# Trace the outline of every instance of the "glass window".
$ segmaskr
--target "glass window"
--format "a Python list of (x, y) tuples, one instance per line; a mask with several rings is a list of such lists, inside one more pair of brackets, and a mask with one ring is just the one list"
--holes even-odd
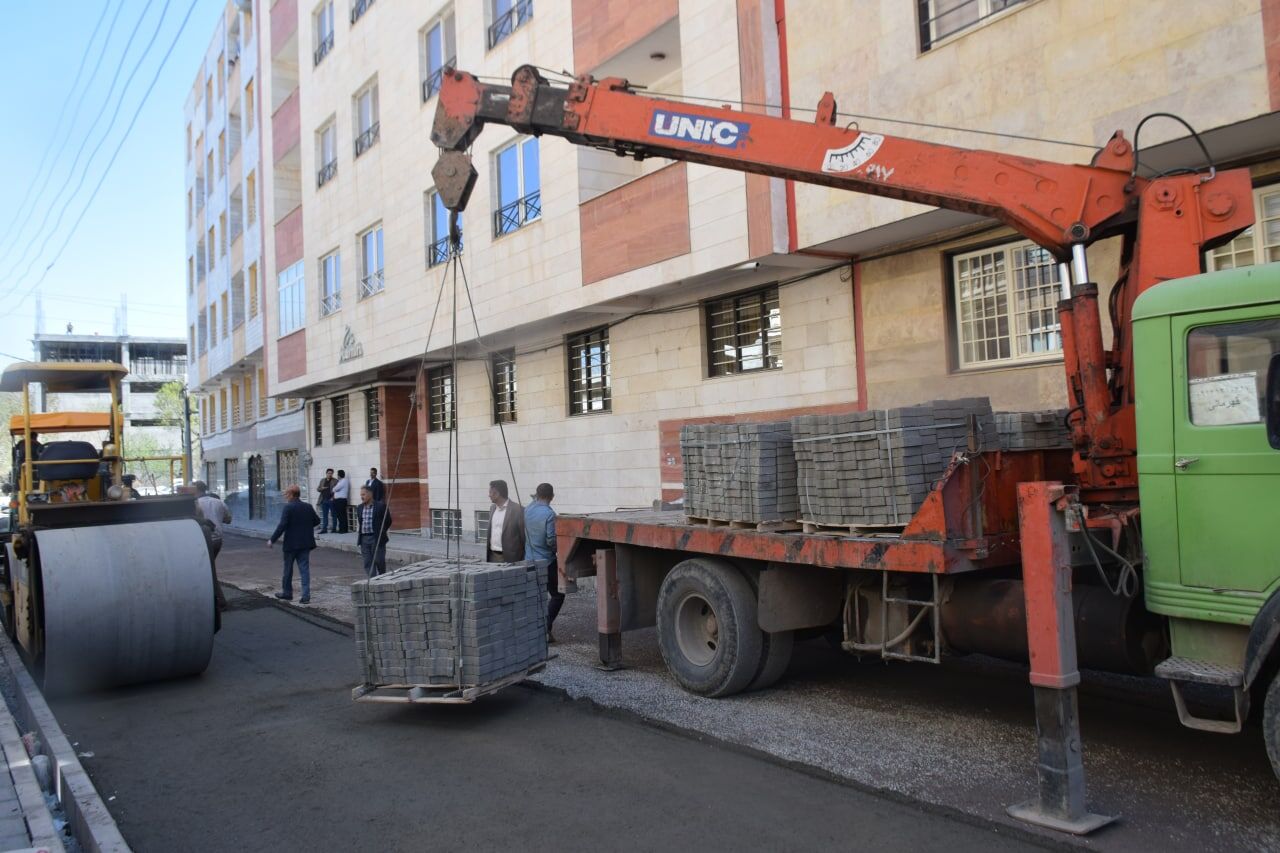
[(516, 422), (516, 400), (517, 388), (515, 354), (514, 349), (491, 354), (490, 365), (493, 387), (493, 415), (495, 424)]
[[(427, 238), (427, 267), (435, 266), (448, 260), (450, 256), (449, 225), (450, 211), (445, 207), (439, 194), (433, 190), (427, 193), (426, 204)], [(462, 233), (461, 217), (459, 217), (459, 243), (457, 249), (460, 254), (462, 248)]]
[(1023, 241), (955, 256), (952, 262), (960, 363), (963, 367), (1042, 359), (1061, 352), (1060, 328), (1056, 317), (1056, 306), (1061, 294), (1056, 261), (1051, 254), (1033, 243)]
[(492, 48), (508, 37), (533, 17), (533, 0), (491, 0), (491, 22), (487, 35), (488, 48)]
[(432, 538), (446, 538), (459, 539), (461, 532), (461, 510), (453, 510), (431, 509), (430, 513)]
[(366, 421), (366, 434), (368, 439), (380, 438), (380, 422), (381, 412), (378, 389), (372, 388), (364, 391)]
[(608, 328), (604, 327), (570, 337), (567, 342), (570, 403), (570, 415), (578, 415), (611, 411), (611, 377), (610, 373)]
[(1271, 357), (1280, 351), (1280, 318), (1265, 319), (1221, 324), (1193, 329), (1189, 334), (1187, 343), (1189, 412), (1192, 423), (1201, 426), (1213, 426), (1258, 423), (1263, 420), (1267, 373)]
[(318, 447), (323, 446), (323, 415), (322, 402), (318, 400), (312, 402), (312, 418), (313, 440), (313, 446)]
[(490, 510), (477, 510), (475, 513), (475, 542), (480, 543), (487, 543), (489, 532), (490, 514)]
[(356, 126), (355, 156), (358, 157), (374, 145), (379, 139), (379, 119), (378, 88), (375, 81), (357, 93), (354, 100), (354, 115)]
[(973, 26), (992, 15), (1026, 1), (1022, 0), (917, 0), (921, 51), (928, 51), (939, 41)]
[(433, 432), (453, 430), (456, 422), (456, 406), (452, 365), (445, 365), (428, 371), (429, 423), (429, 431)]
[(424, 77), (422, 85), (422, 101), (427, 101), (439, 91), (444, 69), (456, 65), (454, 23), (453, 14), (449, 13), (428, 28), (424, 35)]
[(514, 231), (539, 218), (541, 213), (540, 192), (540, 158), (537, 138), (528, 138), (516, 142), (500, 150), (495, 157), (496, 180), (498, 207), (494, 214), (494, 234), (498, 236)]
[(334, 10), (332, 0), (327, 0), (319, 6), (314, 14), (315, 37), (314, 64), (318, 66), (332, 49), (334, 44)]
[(323, 257), (320, 262), (321, 294), (321, 308), (320, 313), (322, 317), (327, 316), (341, 309), (340, 256), (339, 252), (334, 252)]
[(781, 323), (778, 287), (772, 286), (761, 290), (708, 302), (706, 307), (709, 371), (711, 377), (764, 369), (782, 368)]
[(1208, 253), (1207, 268), (1211, 270), (1221, 270), (1280, 261), (1280, 187), (1272, 186), (1254, 190), (1255, 223), (1227, 244)]
[(348, 443), (350, 439), (349, 399), (347, 395), (331, 398), (333, 420), (334, 444)]
[(317, 134), (317, 160), (319, 164), (317, 172), (317, 187), (321, 187), (332, 179), (336, 174), (337, 167), (336, 154), (336, 130), (334, 122), (330, 120)]
[(301, 328), (305, 322), (305, 286), (304, 261), (299, 261), (278, 274), (279, 311), (279, 336), (284, 336)]
[(361, 249), (361, 264), (360, 297), (370, 296), (383, 291), (385, 284), (383, 246), (383, 229), (380, 224), (361, 234), (359, 238)]

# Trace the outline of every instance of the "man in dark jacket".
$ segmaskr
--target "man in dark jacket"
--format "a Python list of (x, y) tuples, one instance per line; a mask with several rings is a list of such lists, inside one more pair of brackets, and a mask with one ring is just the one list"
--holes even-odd
[(386, 490), (385, 483), (378, 476), (378, 469), (374, 467), (370, 469), (370, 476), (364, 485), (371, 490), (374, 501), (380, 503), (384, 502), (386, 498), (385, 494)]
[(495, 480), (490, 483), (489, 496), (492, 503), (490, 511), (490, 529), (487, 552), (487, 562), (513, 563), (523, 561), (525, 556), (525, 530), (524, 507), (517, 502), (509, 500), (507, 483), (502, 480)]
[(312, 506), (300, 500), (300, 488), (296, 484), (285, 488), (286, 503), (282, 510), (280, 521), (267, 543), (268, 548), (273, 547), (274, 543), (283, 536), (283, 560), (282, 591), (276, 594), (276, 598), (283, 600), (292, 600), (292, 585), (293, 563), (297, 563), (301, 584), (301, 605), (310, 602), (309, 575), (309, 555), (316, 546), (314, 528), (320, 524), (320, 520)]
[(359, 524), (357, 529), (364, 570), (367, 578), (386, 573), (386, 550), (392, 518), (385, 504), (375, 499), (372, 488), (363, 485), (360, 490), (361, 505), (358, 512)]

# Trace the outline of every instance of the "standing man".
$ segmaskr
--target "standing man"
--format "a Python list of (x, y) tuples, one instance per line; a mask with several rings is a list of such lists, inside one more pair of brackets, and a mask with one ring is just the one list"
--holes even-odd
[(525, 509), (526, 538), (525, 559), (530, 561), (539, 560), (549, 560), (547, 571), (547, 588), (549, 596), (547, 615), (547, 642), (553, 644), (552, 626), (565, 600), (565, 595), (559, 591), (559, 583), (555, 524), (556, 514), (550, 505), (554, 497), (553, 487), (548, 483), (540, 483), (536, 489), (533, 502)]
[(193, 485), (196, 495), (196, 511), (198, 519), (207, 530), (207, 540), (214, 577), (215, 602), (219, 611), (226, 610), (225, 597), (216, 576), (216, 558), (223, 546), (223, 525), (231, 521), (232, 517), (224, 502), (215, 496), (209, 495), (206, 482), (197, 480)]
[(296, 560), (301, 582), (300, 604), (308, 604), (310, 600), (309, 575), (309, 554), (316, 547), (314, 529), (321, 522), (312, 506), (300, 500), (300, 489), (298, 485), (291, 485), (285, 488), (286, 503), (282, 510), (281, 517), (277, 527), (267, 543), (267, 548), (272, 548), (275, 542), (283, 536), (283, 560), (282, 591), (275, 594), (276, 599), (292, 600), (292, 583), (293, 565)]
[(370, 476), (364, 485), (371, 490), (375, 502), (381, 503), (385, 501), (385, 485), (383, 481), (378, 478), (378, 469), (374, 467), (370, 469)]
[(335, 515), (334, 524), (335, 533), (344, 534), (348, 533), (348, 517), (347, 510), (350, 493), (350, 482), (344, 469), (338, 469), (337, 474), (338, 479), (333, 489), (333, 511)]
[[(321, 524), (321, 534), (329, 533), (331, 516), (333, 510), (334, 488), (337, 482), (333, 475), (335, 470), (330, 468), (325, 470), (325, 476), (320, 482), (317, 489), (319, 497)], [(336, 530), (336, 518), (334, 526)]]
[(358, 540), (366, 576), (371, 578), (386, 573), (386, 551), (392, 519), (385, 503), (376, 499), (372, 489), (367, 485), (360, 488), (361, 504), (359, 514)]
[(489, 495), (491, 502), (489, 535), (487, 557), (487, 562), (512, 563), (522, 561), (525, 555), (525, 527), (524, 510), (522, 506), (508, 499), (508, 487), (504, 480), (495, 480), (490, 482)]

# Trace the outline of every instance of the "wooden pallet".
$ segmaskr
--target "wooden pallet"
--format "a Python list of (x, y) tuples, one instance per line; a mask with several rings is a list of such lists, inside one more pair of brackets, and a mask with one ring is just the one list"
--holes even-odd
[(471, 704), (482, 696), (491, 694), (520, 682), (544, 669), (546, 665), (545, 661), (493, 682), (460, 688), (455, 685), (388, 684), (384, 685), (362, 684), (352, 689), (352, 700), (358, 702), (428, 704)]
[(893, 536), (900, 535), (905, 527), (905, 523), (893, 524), (862, 525), (858, 524), (831, 524), (811, 522), (803, 520), (799, 522), (804, 533), (809, 534), (832, 534), (861, 537), (870, 536)]
[(728, 520), (691, 516), (686, 516), (687, 523), (697, 526), (720, 527), (742, 530), (752, 530), (762, 532), (776, 532), (797, 531), (801, 530), (801, 523), (797, 521), (761, 521), (757, 522)]

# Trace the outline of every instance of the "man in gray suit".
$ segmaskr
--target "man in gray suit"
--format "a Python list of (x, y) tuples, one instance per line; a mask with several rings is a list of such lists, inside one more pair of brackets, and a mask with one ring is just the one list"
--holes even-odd
[(490, 483), (489, 494), (492, 504), (490, 511), (490, 523), (487, 556), (487, 562), (510, 563), (523, 561), (525, 553), (525, 531), (524, 508), (517, 502), (510, 501), (508, 497), (508, 486), (504, 480), (495, 480)]

